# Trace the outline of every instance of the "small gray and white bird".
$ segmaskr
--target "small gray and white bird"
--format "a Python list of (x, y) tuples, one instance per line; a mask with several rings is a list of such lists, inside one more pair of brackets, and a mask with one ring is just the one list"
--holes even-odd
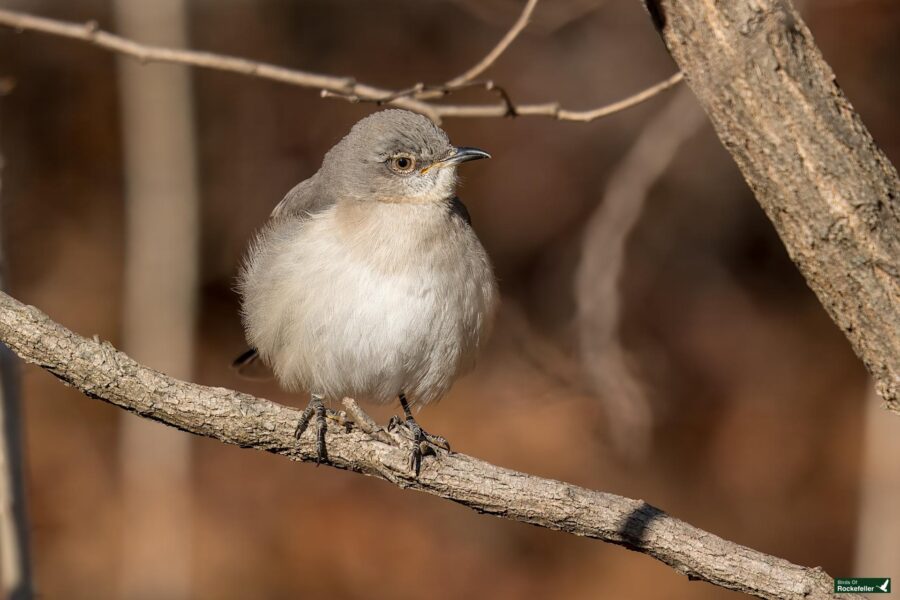
[(244, 327), (251, 350), (237, 360), (245, 363), (257, 356), (272, 369), (281, 386), (292, 391), (308, 391), (312, 397), (296, 429), (300, 437), (314, 414), (318, 425), (317, 447), (320, 459), (326, 458), (324, 401), (346, 397), (386, 404), (398, 397), (415, 441), (411, 462), (417, 474), (426, 443), (443, 440), (420, 429), (409, 407), (429, 404), (447, 393), (456, 378), (472, 368), (479, 348), (485, 343), (498, 300), (496, 281), (485, 251), (472, 228), (466, 208), (455, 195), (458, 164), (490, 156), (481, 149), (452, 146), (446, 133), (425, 117), (403, 110), (383, 110), (359, 121), (344, 138), (327, 153), (318, 172), (292, 189), (273, 211), (271, 218), (251, 245), (239, 280)]

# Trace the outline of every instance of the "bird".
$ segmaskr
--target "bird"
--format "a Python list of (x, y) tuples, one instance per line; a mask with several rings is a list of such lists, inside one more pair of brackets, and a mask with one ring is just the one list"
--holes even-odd
[(391, 109), (376, 112), (358, 121), (342, 139), (326, 153), (317, 172), (288, 191), (249, 246), (238, 279), (242, 321), (250, 349), (235, 361), (238, 366), (260, 360), (272, 370), (280, 386), (291, 392), (309, 392), (309, 402), (299, 418), (295, 433), (299, 440), (315, 417), (317, 462), (327, 460), (325, 402), (349, 397), (384, 405), (398, 399), (406, 420), (393, 421), (406, 426), (414, 442), (409, 462), (418, 477), (424, 455), (435, 454), (435, 446), (450, 450), (445, 439), (422, 430), (411, 411), (441, 399), (459, 376), (471, 370), (490, 333), (498, 304), (498, 286), (490, 259), (473, 228), (468, 210), (456, 194), (458, 165), (491, 156), (482, 149), (452, 146), (447, 133), (425, 116), (405, 110)]

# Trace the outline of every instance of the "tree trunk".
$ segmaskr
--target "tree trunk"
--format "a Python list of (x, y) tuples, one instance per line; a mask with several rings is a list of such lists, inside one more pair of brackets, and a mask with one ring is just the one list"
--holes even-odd
[(746, 0), (738, 2), (712, 2), (708, 0), (646, 0), (647, 8), (668, 49), (709, 116), (721, 141), (732, 155), (759, 202), (775, 226), (790, 255), (833, 320), (841, 328), (875, 380), (877, 392), (894, 412), (900, 413), (900, 196), (898, 173), (878, 147), (837, 84), (833, 73), (812, 40), (812, 35), (788, 0)]

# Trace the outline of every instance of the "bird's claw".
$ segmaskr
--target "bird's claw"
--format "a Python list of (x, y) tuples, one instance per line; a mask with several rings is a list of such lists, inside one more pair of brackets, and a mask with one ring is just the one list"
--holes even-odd
[(314, 414), (315, 415), (317, 428), (316, 461), (317, 466), (323, 462), (327, 462), (328, 458), (325, 440), (325, 435), (327, 431), (326, 414), (326, 409), (322, 400), (320, 397), (313, 395), (308, 405), (304, 410), (297, 424), (295, 431), (295, 437), (299, 440), (307, 428)]
[(433, 435), (427, 432), (411, 417), (407, 417), (405, 421), (396, 416), (392, 416), (388, 423), (388, 432), (401, 428), (405, 429), (413, 444), (408, 463), (410, 469), (418, 478), (423, 457), (428, 456), (438, 456), (438, 449), (450, 452), (450, 443), (441, 436)]

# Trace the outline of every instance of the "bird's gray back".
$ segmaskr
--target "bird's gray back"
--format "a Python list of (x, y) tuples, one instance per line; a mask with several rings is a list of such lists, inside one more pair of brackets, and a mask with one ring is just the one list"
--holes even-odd
[(293, 187), (276, 206), (271, 213), (271, 218), (290, 217), (305, 219), (333, 205), (335, 201), (333, 197), (323, 191), (319, 182), (321, 176), (317, 173)]

